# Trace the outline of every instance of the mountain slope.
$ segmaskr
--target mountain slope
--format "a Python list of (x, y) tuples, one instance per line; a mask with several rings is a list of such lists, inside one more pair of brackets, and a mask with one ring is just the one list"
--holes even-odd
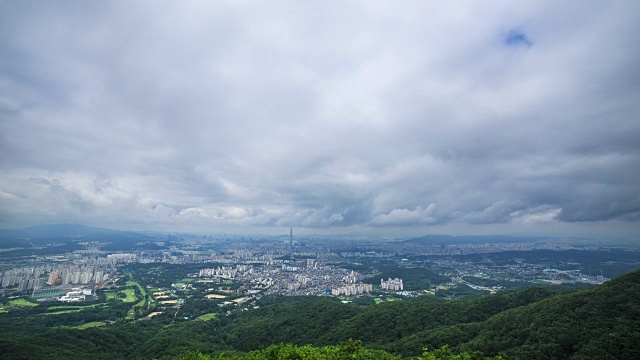
[(122, 233), (121, 231), (75, 224), (62, 223), (62, 224), (39, 225), (18, 229), (2, 229), (0, 235), (24, 238), (41, 238), (64, 237), (77, 237), (100, 234), (113, 234)]
[(525, 358), (573, 358), (578, 359), (603, 358), (640, 358), (640, 270), (624, 275), (599, 286), (566, 294), (561, 294), (523, 307), (511, 309), (498, 314), (476, 326), (478, 333), (471, 340), (461, 344), (460, 349), (477, 349), (491, 354), (502, 351)]
[[(502, 353), (523, 359), (599, 359), (640, 358), (640, 271), (634, 271), (599, 286), (571, 291), (552, 288), (531, 288), (501, 293), (476, 299), (447, 301), (431, 296), (360, 307), (325, 297), (266, 297), (260, 300), (258, 309), (239, 312), (210, 321), (192, 321), (169, 317), (159, 317), (143, 322), (117, 321), (112, 325), (82, 330), (55, 328), (66, 315), (28, 316), (27, 310), (0, 315), (3, 337), (0, 341), (0, 358), (79, 358), (139, 359), (146, 358), (171, 359), (193, 350), (213, 354), (224, 352), (228, 354), (263, 349), (273, 344), (284, 343), (319, 346), (340, 344), (350, 339), (360, 340), (366, 348), (383, 350), (401, 356), (419, 356), (425, 347), (435, 349), (447, 344), (456, 352), (482, 351), (491, 357)], [(75, 316), (86, 316), (83, 311)]]

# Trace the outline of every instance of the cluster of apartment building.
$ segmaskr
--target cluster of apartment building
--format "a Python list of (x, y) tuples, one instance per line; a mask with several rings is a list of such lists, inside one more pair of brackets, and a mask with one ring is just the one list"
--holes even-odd
[(49, 271), (49, 267), (24, 267), (22, 268), (15, 268), (4, 271), (0, 271), (0, 287), (4, 288), (17, 287), (18, 292), (23, 292), (31, 290), (35, 287), (43, 287), (45, 280), (40, 278), (43, 274)]
[(352, 270), (347, 276), (343, 277), (342, 281), (348, 284), (353, 284), (357, 283), (359, 279), (358, 277), (358, 273)]
[(238, 265), (234, 268), (233, 266), (221, 266), (214, 268), (201, 269), (198, 274), (198, 277), (212, 277), (232, 279), (236, 278), (239, 275), (245, 275), (253, 273), (253, 267), (246, 265)]
[(62, 284), (62, 285), (69, 284), (87, 284), (93, 281), (97, 283), (101, 283), (107, 280), (111, 277), (111, 272), (115, 272), (115, 268), (110, 271), (106, 265), (63, 265), (49, 273), (46, 283), (51, 286)]
[(116, 269), (114, 265), (107, 262), (98, 264), (94, 259), (94, 264), (90, 265), (86, 264), (78, 265), (66, 263), (62, 264), (51, 264), (10, 269), (5, 271), (0, 271), (0, 288), (13, 288), (22, 293), (44, 288), (50, 286), (75, 284), (88, 284), (94, 281), (100, 283), (107, 280), (115, 273)]
[(113, 254), (108, 254), (106, 258), (109, 262), (110, 261), (117, 263), (133, 263), (137, 262), (137, 255), (133, 253), (115, 253)]
[(403, 289), (403, 280), (399, 278), (392, 279), (390, 278), (386, 281), (383, 279), (381, 279), (381, 285), (380, 285), (382, 290), (395, 291), (402, 291)]
[(331, 294), (335, 296), (344, 296), (361, 295), (366, 293), (370, 293), (373, 289), (373, 285), (367, 284), (361, 283), (363, 284), (353, 284), (332, 289)]

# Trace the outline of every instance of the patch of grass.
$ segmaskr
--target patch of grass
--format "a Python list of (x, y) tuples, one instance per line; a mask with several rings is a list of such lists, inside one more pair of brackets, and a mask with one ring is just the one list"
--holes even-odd
[(133, 281), (127, 281), (126, 284), (128, 286), (133, 286), (133, 285), (137, 286), (139, 290), (142, 297), (145, 297), (147, 293), (143, 287), (137, 282)]
[(105, 304), (95, 303), (97, 304), (87, 305), (82, 306), (80, 305), (70, 305), (52, 306), (47, 309), (60, 310), (79, 309), (81, 310), (87, 308), (101, 307), (105, 306)]
[[(126, 286), (136, 286), (141, 294), (142, 299), (132, 306), (132, 307), (127, 314), (126, 319), (133, 319), (135, 316), (135, 308), (137, 307), (141, 308), (145, 306), (147, 302), (146, 296), (147, 292), (139, 283), (135, 281), (130, 280), (126, 282)], [(123, 301), (128, 302), (133, 302), (137, 300), (135, 293), (133, 289), (127, 289), (123, 291), (127, 294), (127, 298)]]
[(134, 302), (138, 299), (136, 297), (133, 289), (125, 289), (121, 291), (126, 295), (126, 297), (123, 301), (128, 303), (130, 302)]
[(141, 308), (145, 306), (146, 304), (146, 298), (143, 298), (143, 299), (134, 305), (135, 306), (137, 306)]
[(36, 306), (40, 305), (39, 304), (31, 302), (25, 299), (18, 299), (14, 300), (11, 300), (9, 303), (14, 306), (32, 307)]
[(140, 300), (137, 304), (133, 305), (136, 306), (143, 307), (146, 303), (146, 297), (143, 296), (142, 300)]
[(207, 313), (209, 314), (205, 314), (198, 317), (197, 320), (205, 321), (213, 319), (215, 319), (219, 316), (218, 315), (217, 313)]
[(105, 326), (106, 324), (105, 322), (97, 321), (95, 322), (89, 322), (81, 325), (71, 326), (60, 326), (57, 328), (66, 329), (77, 329), (81, 330), (89, 328)]
[(82, 310), (87, 309), (99, 307), (106, 307), (107, 305), (103, 303), (103, 304), (98, 303), (98, 304), (89, 305), (85, 306), (57, 306), (49, 307), (48, 310), (59, 310), (45, 313), (37, 314), (38, 315), (56, 315), (70, 313), (84, 311)]
[(142, 307), (147, 304), (146, 303), (147, 299), (146, 298), (147, 293), (139, 286), (140, 291), (141, 289), (142, 298), (138, 303), (133, 306), (136, 306)]
[(83, 307), (77, 306), (56, 306), (54, 307), (49, 307), (48, 310), (49, 312), (58, 311), (64, 311), (68, 310), (79, 311), (83, 309)]
[(89, 328), (105, 326), (107, 324), (103, 322), (95, 321), (97, 322), (90, 322), (80, 325), (72, 327), (73, 328), (80, 329), (82, 329), (80, 330)]
[(137, 286), (139, 290), (142, 297), (142, 301), (141, 299), (137, 304), (133, 305), (136, 306), (143, 307), (146, 303), (146, 297), (147, 293), (145, 289), (137, 282), (131, 280), (126, 282), (127, 286)]
[(78, 312), (82, 310), (79, 309), (74, 309), (70, 310), (66, 310), (62, 311), (51, 312), (40, 314), (37, 315), (45, 315), (43, 316), (54, 315), (65, 314), (74, 312)]

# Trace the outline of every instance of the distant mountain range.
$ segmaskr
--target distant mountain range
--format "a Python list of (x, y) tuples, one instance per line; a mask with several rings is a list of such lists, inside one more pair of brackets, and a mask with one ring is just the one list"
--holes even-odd
[(420, 237), (413, 238), (403, 241), (406, 243), (412, 243), (425, 245), (429, 244), (436, 245), (467, 244), (501, 243), (506, 243), (523, 242), (523, 243), (549, 239), (549, 237), (536, 237), (530, 236), (524, 237), (516, 236), (494, 235), (480, 235), (476, 236), (468, 235), (461, 236), (439, 235), (427, 235)]
[[(123, 231), (70, 223), (61, 223), (57, 224), (40, 225), (16, 229), (0, 229), (0, 236), (4, 237), (19, 238), (39, 238), (62, 237), (80, 237), (94, 235), (120, 235), (137, 233), (130, 231)], [(460, 236), (440, 235), (428, 235), (414, 238), (403, 241), (407, 243), (443, 245), (452, 244), (467, 244), (500, 243), (529, 242), (547, 239), (546, 237), (527, 237), (496, 235), (481, 235), (477, 236), (469, 235)], [(289, 234), (280, 236), (283, 238), (288, 238)]]
[(17, 229), (0, 229), (0, 235), (5, 237), (26, 238), (39, 238), (62, 237), (80, 237), (92, 235), (104, 235), (123, 234), (127, 232), (117, 230), (94, 227), (77, 224), (71, 224), (64, 223), (60, 224), (40, 225)]
[[(77, 242), (82, 241), (98, 242), (107, 244), (101, 249), (107, 251), (127, 251), (135, 249), (151, 249), (155, 250), (162, 248), (152, 243), (154, 238), (147, 234), (129, 231), (124, 231), (94, 227), (77, 224), (53, 224), (35, 226), (19, 229), (0, 229), (0, 249), (19, 248), (2, 254), (9, 256), (45, 255), (57, 252), (78, 250), (84, 248)], [(49, 247), (43, 248), (37, 247), (52, 243), (62, 244), (54, 248)]]

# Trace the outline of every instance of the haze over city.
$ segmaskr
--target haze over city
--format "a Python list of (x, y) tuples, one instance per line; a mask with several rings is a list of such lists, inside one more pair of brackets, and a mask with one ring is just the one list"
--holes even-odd
[(573, 236), (622, 236), (636, 239), (640, 229), (640, 36), (639, 2), (434, 2), (327, 2), (312, 5), (301, 2), (173, 2), (163, 1), (57, 2), (1, 1), (0, 15), (0, 229), (42, 224), (75, 223), (119, 229), (172, 231), (288, 233), (291, 226), (298, 233), (333, 233), (356, 232), (403, 235), (432, 234), (499, 234)]

